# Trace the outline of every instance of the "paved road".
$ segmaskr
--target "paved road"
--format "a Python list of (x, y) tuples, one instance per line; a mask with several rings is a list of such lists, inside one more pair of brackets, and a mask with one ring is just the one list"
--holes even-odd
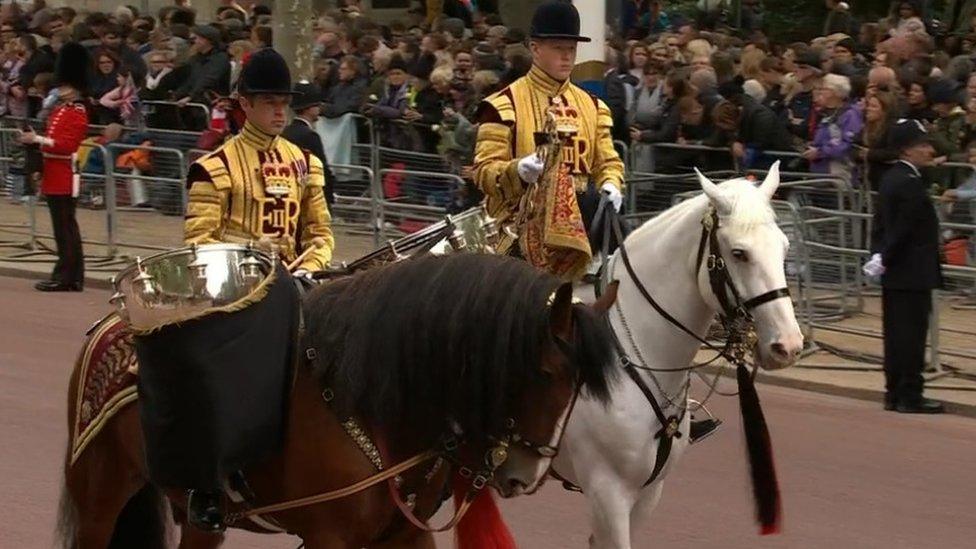
[[(976, 421), (957, 417), (913, 417), (883, 412), (870, 403), (770, 387), (760, 387), (776, 445), (786, 516), (784, 534), (760, 539), (752, 524), (750, 497), (734, 401), (726, 399), (715, 406), (730, 426), (689, 453), (665, 488), (663, 503), (634, 545), (640, 548), (806, 548), (911, 549), (971, 546), (976, 529), (973, 489), (976, 485)], [(86, 327), (107, 311), (108, 292), (89, 291), (82, 294), (46, 295), (31, 291), (29, 280), (0, 278), (0, 548), (50, 548), (60, 482), (59, 471), (65, 444), (65, 394), (70, 368)], [(523, 549), (585, 547), (588, 533), (584, 498), (549, 484), (536, 496), (504, 503), (503, 509)], [(236, 548), (293, 548), (298, 544), (291, 538), (233, 534), (226, 546)], [(451, 546), (446, 536), (440, 546)]]

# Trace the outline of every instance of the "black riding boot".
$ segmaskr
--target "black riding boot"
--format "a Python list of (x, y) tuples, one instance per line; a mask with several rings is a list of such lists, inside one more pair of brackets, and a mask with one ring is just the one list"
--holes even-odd
[(694, 444), (706, 438), (715, 432), (722, 423), (722, 421), (716, 418), (709, 418), (702, 420), (696, 420), (692, 419), (690, 423), (690, 428), (689, 439), (691, 444)]
[(222, 508), (222, 500), (220, 492), (212, 492), (197, 490), (190, 490), (188, 504), (188, 519), (190, 524), (197, 529), (210, 532), (221, 532), (226, 528)]

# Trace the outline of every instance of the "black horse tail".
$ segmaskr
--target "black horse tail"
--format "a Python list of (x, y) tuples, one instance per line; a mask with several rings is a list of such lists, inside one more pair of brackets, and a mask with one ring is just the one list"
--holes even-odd
[[(153, 485), (148, 483), (130, 498), (117, 518), (108, 549), (166, 549), (168, 517), (166, 501), (162, 493)], [(77, 545), (76, 537), (78, 515), (76, 505), (65, 485), (61, 494), (57, 525), (61, 546), (67, 549), (75, 549)]]
[(74, 549), (76, 539), (78, 515), (76, 506), (67, 487), (67, 483), (63, 483), (61, 491), (57, 520), (57, 539), (60, 541), (59, 546), (65, 549)]

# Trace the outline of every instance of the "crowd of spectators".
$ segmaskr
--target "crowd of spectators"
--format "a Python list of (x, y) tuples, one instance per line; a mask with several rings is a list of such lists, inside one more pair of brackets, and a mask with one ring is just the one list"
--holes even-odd
[[(968, 30), (938, 35), (936, 22), (915, 1), (893, 1), (888, 18), (859, 23), (850, 16), (848, 4), (828, 0), (824, 35), (807, 42), (774, 43), (759, 29), (732, 34), (720, 26), (706, 29), (693, 22), (664, 17), (663, 2), (639, 2), (646, 9), (633, 17), (641, 25), (632, 27), (607, 55), (613, 69), (607, 74), (606, 89), (615, 118), (615, 138), (630, 143), (694, 143), (729, 148), (740, 167), (765, 167), (776, 158), (769, 151), (793, 151), (791, 166), (843, 177), (848, 181), (868, 181), (874, 189), (886, 164), (896, 158), (887, 143), (890, 127), (898, 118), (909, 117), (923, 121), (934, 138), (939, 161), (970, 161), (970, 148), (976, 143), (976, 76), (973, 72), (974, 17), (967, 18)], [(658, 154), (657, 170), (662, 164), (687, 163), (687, 156)], [(693, 161), (707, 164), (711, 159), (697, 153)]]
[[(608, 38), (602, 95), (614, 113), (614, 138), (632, 149), (636, 170), (665, 171), (694, 164), (708, 168), (729, 163), (730, 156), (740, 168), (764, 167), (778, 157), (769, 151), (791, 151), (790, 166), (876, 183), (893, 154), (886, 145), (891, 122), (905, 116), (922, 119), (936, 138), (938, 155), (945, 160), (970, 161), (970, 147), (976, 140), (975, 13), (951, 33), (938, 33), (934, 19), (915, 1), (893, 1), (889, 16), (876, 21), (857, 22), (846, 3), (828, 0), (824, 34), (808, 42), (774, 42), (763, 32), (760, 2), (744, 2), (741, 28), (728, 27), (728, 14), (712, 13), (706, 1), (697, 17), (684, 17), (659, 0), (627, 0), (616, 28)], [(49, 103), (50, 73), (57, 50), (68, 40), (80, 41), (92, 50), (92, 97), (93, 122), (202, 131), (212, 126), (233, 128), (231, 93), (240, 68), (253, 50), (274, 45), (271, 10), (263, 4), (223, 0), (216, 14), (197, 14), (179, 0), (151, 15), (122, 5), (110, 13), (80, 13), (69, 7), (51, 9), (38, 0), (30, 11), (8, 2), (0, 12), (0, 115), (37, 117)], [(457, 172), (467, 176), (477, 130), (476, 109), (480, 100), (526, 73), (532, 62), (525, 33), (493, 13), (470, 12), (470, 3), (444, 2), (446, 15), (430, 26), (422, 8), (385, 25), (375, 21), (357, 0), (339, 0), (340, 7), (324, 13), (313, 22), (314, 82), (321, 92), (324, 118), (335, 118), (351, 112), (375, 119), (381, 145), (403, 150), (436, 154), (449, 159)], [(701, 144), (728, 150), (723, 156), (688, 150), (659, 155), (651, 165), (648, 143)], [(204, 104), (210, 111), (189, 107)]]

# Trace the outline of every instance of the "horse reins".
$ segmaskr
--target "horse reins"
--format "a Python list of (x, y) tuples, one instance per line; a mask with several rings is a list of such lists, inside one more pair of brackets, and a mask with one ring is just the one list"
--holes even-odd
[[(389, 468), (379, 469), (377, 473), (343, 488), (264, 506), (248, 508), (228, 515), (228, 523), (232, 524), (244, 518), (290, 510), (344, 498), (386, 482), (393, 502), (404, 517), (414, 526), (424, 531), (435, 533), (451, 530), (462, 520), (478, 495), (489, 483), (497, 471), (507, 460), (509, 447), (520, 447), (543, 458), (554, 459), (558, 454), (558, 448), (565, 433), (566, 421), (574, 409), (581, 390), (581, 382), (577, 381), (566, 413), (561, 416), (563, 423), (555, 427), (560, 430), (554, 444), (538, 443), (518, 432), (516, 418), (510, 417), (504, 421), (505, 434), (499, 438), (489, 437), (491, 444), (484, 455), (482, 467), (476, 470), (460, 464), (460, 458), (454, 456), (461, 445), (458, 438), (462, 432), (442, 437), (440, 450), (432, 449), (416, 455)], [(470, 481), (470, 485), (452, 517), (443, 527), (432, 527), (415, 515), (411, 505), (403, 500), (399, 491), (400, 475), (434, 459), (438, 460), (427, 475), (428, 483), (441, 464), (441, 460), (446, 460), (456, 466), (458, 476)], [(574, 346), (555, 336), (555, 344), (566, 356), (575, 357)], [(382, 439), (378, 437), (376, 446), (382, 461), (387, 461), (389, 457)], [(304, 355), (309, 363), (314, 363), (318, 355), (314, 348), (309, 347)], [(324, 402), (328, 403), (335, 397), (329, 388), (322, 392)], [(304, 330), (304, 319), (300, 318), (300, 330)]]
[[(620, 217), (604, 196), (594, 217), (594, 230), (600, 226), (601, 216), (603, 221), (603, 245), (604, 261), (603, 268), (607, 269), (611, 234), (616, 241), (620, 258), (628, 275), (643, 298), (660, 316), (704, 346), (716, 352), (716, 356), (705, 362), (677, 369), (656, 368), (645, 364), (638, 364), (629, 358), (623, 345), (612, 329), (613, 337), (623, 369), (649, 403), (661, 427), (653, 438), (660, 439), (653, 470), (643, 486), (648, 486), (658, 478), (670, 455), (674, 440), (681, 437), (680, 426), (688, 407), (681, 408), (680, 414), (665, 415), (664, 410), (651, 389), (640, 375), (638, 370), (648, 370), (652, 375), (655, 371), (672, 373), (696, 370), (715, 361), (721, 357), (736, 365), (744, 365), (748, 342), (742, 335), (744, 325), (752, 322), (751, 310), (777, 299), (790, 297), (789, 288), (783, 287), (768, 291), (744, 301), (732, 280), (718, 242), (719, 215), (712, 206), (701, 221), (702, 229), (696, 259), (695, 275), (699, 273), (704, 262), (707, 269), (710, 287), (722, 310), (719, 314), (729, 336), (724, 347), (720, 348), (697, 334), (672, 315), (657, 302), (637, 275), (626, 248)], [(621, 320), (626, 324), (621, 310)]]
[[(780, 298), (790, 297), (789, 289), (785, 287), (774, 289), (744, 301), (732, 281), (720, 249), (717, 237), (719, 218), (717, 212), (712, 208), (702, 221), (702, 230), (697, 255), (695, 274), (699, 272), (706, 257), (705, 251), (707, 246), (708, 252), (706, 264), (710, 286), (722, 309), (720, 315), (724, 323), (736, 317), (751, 320), (751, 310), (761, 305)], [(653, 297), (638, 276), (630, 260), (624, 241), (619, 215), (611, 208), (602, 208), (606, 226), (610, 228), (618, 244), (619, 255), (629, 276), (641, 295), (661, 317), (703, 345), (733, 363), (739, 363), (742, 359), (729, 352), (727, 348), (719, 348), (686, 326), (663, 308)], [(658, 371), (676, 372), (682, 369), (656, 369), (634, 365), (642, 369), (651, 369)], [(702, 365), (697, 365), (684, 370), (694, 369)]]

